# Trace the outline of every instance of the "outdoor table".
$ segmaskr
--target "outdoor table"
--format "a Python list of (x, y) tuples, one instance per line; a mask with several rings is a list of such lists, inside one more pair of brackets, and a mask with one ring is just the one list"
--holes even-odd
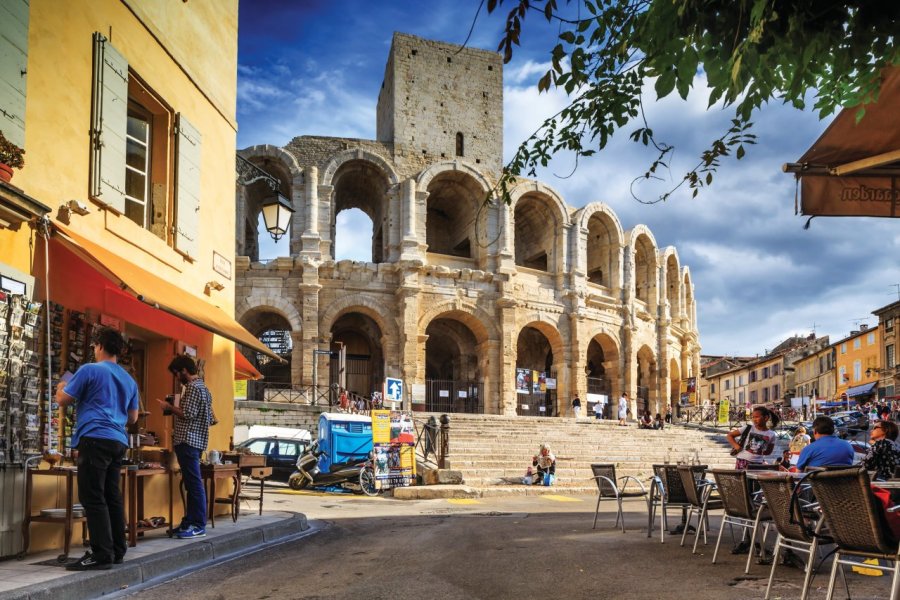
[[(28, 468), (26, 474), (25, 507), (25, 515), (22, 526), (23, 540), (23, 547), (20, 555), (25, 556), (30, 544), (30, 524), (34, 522), (58, 524), (64, 526), (64, 553), (58, 557), (62, 561), (68, 557), (74, 523), (82, 523), (82, 543), (87, 539), (86, 530), (86, 517), (73, 517), (74, 487), (77, 480), (77, 470), (73, 467), (57, 467), (48, 469), (40, 469)], [(33, 478), (38, 476), (47, 477), (62, 477), (65, 481), (65, 516), (48, 516), (34, 515), (32, 505)]]
[(130, 548), (136, 546), (137, 537), (153, 527), (138, 526), (138, 524), (144, 517), (144, 483), (147, 477), (158, 475), (168, 475), (169, 493), (169, 528), (173, 517), (172, 494), (172, 477), (168, 469), (161, 468), (126, 469), (124, 473), (126, 481), (127, 497), (127, 512), (128, 540)]

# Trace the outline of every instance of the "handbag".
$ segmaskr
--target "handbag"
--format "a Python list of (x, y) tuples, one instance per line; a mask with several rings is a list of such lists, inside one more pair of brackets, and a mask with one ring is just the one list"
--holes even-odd
[(741, 434), (738, 440), (739, 448), (735, 448), (730, 451), (731, 456), (737, 456), (744, 448), (744, 444), (745, 444), (751, 428), (751, 425), (747, 425)]

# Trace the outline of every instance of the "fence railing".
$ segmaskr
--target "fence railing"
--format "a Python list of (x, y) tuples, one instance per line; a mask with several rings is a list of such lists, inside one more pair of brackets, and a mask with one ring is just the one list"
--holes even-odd
[(426, 412), (443, 412), (479, 414), (483, 413), (484, 407), (483, 399), (484, 393), (484, 384), (478, 381), (426, 380)]
[(440, 469), (446, 468), (446, 459), (449, 454), (450, 432), (450, 418), (445, 414), (438, 419), (431, 415), (426, 419), (413, 417), (416, 434), (416, 451), (425, 461), (432, 455)]
[(248, 401), (271, 402), (317, 406), (334, 406), (337, 402), (337, 390), (332, 386), (325, 385), (315, 386), (294, 386), (289, 383), (250, 381), (248, 387)]

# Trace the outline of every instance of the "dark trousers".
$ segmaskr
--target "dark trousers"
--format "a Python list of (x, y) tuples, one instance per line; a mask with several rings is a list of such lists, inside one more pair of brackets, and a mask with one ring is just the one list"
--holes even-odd
[(182, 480), (185, 487), (187, 498), (184, 516), (181, 523), (182, 527), (193, 525), (204, 530), (207, 518), (206, 511), (207, 503), (205, 489), (200, 470), (200, 458), (201, 450), (184, 443), (175, 445), (174, 449), (182, 474)]
[(79, 501), (84, 507), (90, 539), (91, 552), (98, 563), (112, 562), (115, 557), (123, 557), (126, 551), (125, 520), (122, 496), (119, 486), (122, 462), (126, 446), (113, 440), (87, 437), (79, 439), (78, 450), (78, 467), (77, 476)]

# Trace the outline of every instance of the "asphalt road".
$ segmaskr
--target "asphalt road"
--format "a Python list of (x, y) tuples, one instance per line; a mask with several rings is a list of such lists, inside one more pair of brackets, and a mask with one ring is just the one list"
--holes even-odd
[[(258, 552), (134, 594), (143, 599), (191, 598), (200, 600), (369, 599), (589, 598), (594, 599), (763, 599), (769, 568), (753, 564), (749, 575), (743, 575), (744, 556), (731, 556), (728, 530), (717, 565), (710, 564), (715, 539), (696, 556), (686, 547), (679, 547), (679, 536), (646, 538), (646, 506), (640, 501), (625, 502), (633, 507), (626, 512), (628, 533), (614, 529), (615, 514), (612, 501), (604, 501), (597, 530), (591, 528), (596, 497), (567, 495), (499, 498), (463, 501), (441, 500), (403, 501), (381, 498), (283, 493), (268, 496), (272, 508), (304, 511), (318, 530), (305, 538)], [(887, 598), (889, 577), (847, 576), (853, 600)], [(778, 567), (773, 598), (798, 598), (803, 575), (796, 568)], [(811, 599), (824, 598), (828, 569), (814, 577)]]

